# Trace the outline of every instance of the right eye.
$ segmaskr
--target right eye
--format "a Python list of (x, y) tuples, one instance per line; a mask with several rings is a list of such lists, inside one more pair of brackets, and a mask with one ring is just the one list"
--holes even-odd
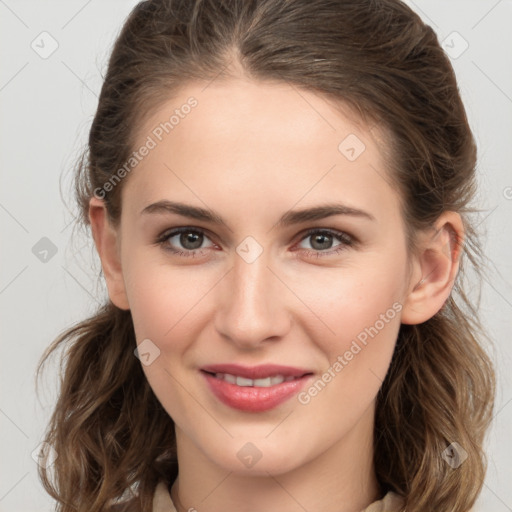
[(183, 227), (164, 232), (161, 236), (159, 236), (156, 242), (162, 246), (166, 250), (184, 257), (193, 257), (205, 247), (201, 247), (205, 239), (208, 239), (203, 230), (196, 228)]

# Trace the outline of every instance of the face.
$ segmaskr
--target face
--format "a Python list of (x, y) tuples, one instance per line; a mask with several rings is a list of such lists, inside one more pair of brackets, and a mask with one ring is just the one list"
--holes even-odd
[[(137, 149), (147, 143), (151, 148), (123, 183), (119, 246), (124, 287), (138, 340), (146, 359), (143, 369), (154, 392), (175, 423), (179, 447), (188, 446), (206, 460), (228, 471), (278, 474), (297, 468), (354, 440), (370, 443), (375, 399), (390, 363), (400, 324), (402, 305), (410, 288), (405, 232), (397, 191), (390, 184), (383, 158), (382, 137), (318, 95), (283, 84), (257, 83), (242, 79), (209, 84), (191, 84), (153, 113), (138, 133)], [(161, 127), (178, 108), (171, 130)], [(249, 469), (249, 456), (262, 458)], [(196, 103), (192, 108), (182, 108), (192, 96)]]

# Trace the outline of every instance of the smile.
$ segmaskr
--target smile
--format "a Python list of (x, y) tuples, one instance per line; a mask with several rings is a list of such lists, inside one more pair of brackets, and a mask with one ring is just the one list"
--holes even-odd
[(269, 365), (251, 368), (236, 367), (232, 365), (228, 368), (232, 373), (226, 371), (228, 365), (224, 365), (223, 371), (218, 367), (202, 368), (199, 372), (206, 381), (208, 391), (221, 403), (231, 408), (252, 413), (268, 411), (281, 405), (299, 392), (313, 376), (312, 372)]
[(227, 373), (214, 373), (215, 378), (243, 387), (264, 387), (266, 388), (280, 384), (284, 382), (289, 382), (301, 377), (299, 377), (278, 375), (270, 377), (257, 379), (252, 379), (234, 375)]

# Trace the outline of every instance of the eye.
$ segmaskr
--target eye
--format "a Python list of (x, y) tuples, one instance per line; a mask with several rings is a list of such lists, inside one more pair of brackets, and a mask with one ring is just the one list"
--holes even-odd
[[(303, 242), (310, 240), (309, 244), (312, 249), (305, 248), (307, 254), (312, 256), (321, 257), (339, 253), (341, 251), (355, 245), (355, 241), (351, 236), (346, 233), (327, 229), (313, 229), (308, 231), (302, 239)], [(333, 247), (333, 243), (337, 240), (339, 243)]]
[[(208, 246), (203, 246), (204, 241), (209, 239), (203, 230), (198, 228), (180, 227), (164, 233), (155, 241), (166, 250), (181, 257), (193, 257), (201, 255), (203, 249), (213, 248), (217, 246), (215, 244)], [(328, 229), (312, 229), (302, 235), (301, 243), (310, 240), (310, 248), (301, 247), (307, 256), (322, 257), (336, 254), (349, 247), (354, 246), (356, 242), (354, 238), (346, 233)], [(337, 240), (338, 244), (333, 246)]]
[[(202, 245), (205, 239), (208, 240), (208, 238), (202, 230), (185, 227), (174, 229), (174, 230), (165, 232), (158, 238), (157, 243), (161, 244), (164, 248), (164, 249), (176, 254), (186, 257), (190, 256), (194, 257), (203, 249)], [(179, 249), (181, 245), (184, 250)]]

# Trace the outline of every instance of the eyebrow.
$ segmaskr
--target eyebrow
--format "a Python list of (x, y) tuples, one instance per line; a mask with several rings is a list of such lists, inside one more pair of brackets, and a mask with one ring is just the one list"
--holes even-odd
[[(374, 216), (368, 212), (338, 203), (328, 203), (328, 204), (297, 210), (290, 210), (283, 214), (275, 226), (284, 227), (311, 221), (319, 220), (336, 215), (345, 215), (363, 218), (374, 221), (376, 220)], [(140, 214), (159, 214), (172, 213), (197, 220), (202, 221), (216, 225), (227, 224), (220, 215), (211, 210), (182, 203), (165, 200), (161, 200), (145, 207)]]

